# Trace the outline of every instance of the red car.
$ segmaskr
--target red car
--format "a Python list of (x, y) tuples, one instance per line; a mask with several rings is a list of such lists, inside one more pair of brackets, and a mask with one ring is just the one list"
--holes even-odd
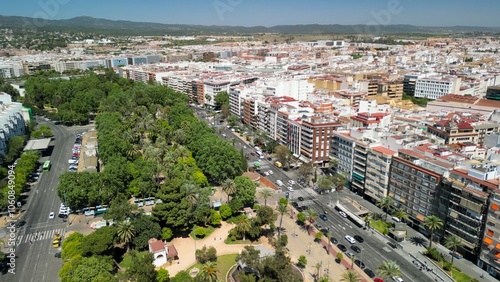
[(313, 224), (315, 221), (315, 220), (311, 218), (310, 217), (309, 222)]
[(374, 278), (374, 282), (384, 282), (384, 280), (380, 278)]

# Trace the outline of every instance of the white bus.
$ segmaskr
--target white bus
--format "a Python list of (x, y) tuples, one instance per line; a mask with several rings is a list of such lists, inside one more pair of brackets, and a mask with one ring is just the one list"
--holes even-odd
[(264, 155), (262, 151), (256, 151), (256, 155), (260, 157), (258, 158), (262, 158), (260, 159), (264, 158)]

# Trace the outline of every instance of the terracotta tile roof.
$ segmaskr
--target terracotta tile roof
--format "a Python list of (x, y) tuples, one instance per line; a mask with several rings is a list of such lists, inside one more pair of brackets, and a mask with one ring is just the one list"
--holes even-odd
[(491, 107), (500, 108), (500, 101), (490, 100), (485, 99), (481, 99), (474, 105), (479, 106)]
[(150, 250), (154, 253), (164, 250), (165, 248), (166, 243), (165, 243), (162, 241), (155, 238), (153, 238), (148, 241), (150, 248)]
[(373, 149), (373, 150), (380, 153), (388, 155), (394, 155), (396, 152), (382, 146), (376, 146), (371, 148)]
[(174, 245), (170, 245), (169, 244), (168, 249), (167, 259), (171, 258), (174, 259), (177, 257), (178, 257), (178, 252), (175, 247)]
[(448, 94), (443, 96), (438, 99), (439, 101), (452, 102), (459, 102), (464, 103), (473, 104), (481, 98), (477, 96), (467, 96), (455, 94)]
[(467, 122), (462, 121), (458, 123), (457, 126), (460, 129), (473, 129), (473, 127)]

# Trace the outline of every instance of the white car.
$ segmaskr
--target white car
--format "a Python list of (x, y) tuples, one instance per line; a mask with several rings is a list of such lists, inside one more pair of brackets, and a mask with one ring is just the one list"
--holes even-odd
[(345, 218), (347, 218), (347, 214), (345, 212), (341, 211), (339, 211), (339, 215)]
[(273, 175), (274, 172), (271, 170), (268, 171), (270, 175)]
[(291, 192), (293, 192), (295, 190), (291, 187), (287, 187), (287, 189)]
[(53, 219), (55, 217), (54, 212), (51, 212), (49, 215), (49, 219)]
[(345, 236), (345, 239), (351, 244), (355, 244), (356, 242), (356, 241), (353, 237), (349, 236)]
[(266, 175), (264, 176), (269, 176), (269, 172), (267, 171), (263, 173)]
[(295, 181), (293, 180), (289, 180), (289, 184), (292, 185), (296, 184), (295, 183)]
[(393, 281), (398, 282), (404, 282), (404, 281), (401, 277), (397, 276), (394, 276), (392, 277)]

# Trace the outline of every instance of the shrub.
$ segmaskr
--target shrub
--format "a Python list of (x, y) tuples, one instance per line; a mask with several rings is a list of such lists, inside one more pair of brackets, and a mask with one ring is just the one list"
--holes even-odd
[(213, 262), (217, 260), (217, 252), (215, 248), (215, 247), (212, 246), (208, 248), (205, 246), (201, 249), (197, 249), (195, 253), (195, 256), (198, 262), (203, 263), (207, 263), (205, 262), (211, 261)]
[(220, 225), (222, 220), (221, 216), (218, 211), (212, 210), (211, 219), (211, 225), (214, 226), (218, 226)]
[(298, 259), (298, 266), (302, 268), (306, 268), (305, 267), (307, 264), (307, 260), (305, 256), (303, 255), (301, 255)]
[(444, 261), (443, 264), (443, 269), (447, 271), (450, 271), (453, 267), (452, 263), (447, 261)]
[(205, 228), (201, 227), (196, 227), (194, 231), (194, 236), (197, 238), (204, 238), (207, 234), (207, 230)]
[(222, 218), (224, 220), (228, 219), (232, 215), (232, 211), (230, 206), (226, 204), (222, 204), (219, 210), (219, 211)]
[(443, 257), (441, 253), (435, 248), (429, 248), (431, 249), (427, 249), (427, 250), (424, 254), (430, 258), (434, 260), (439, 262), (443, 260)]
[(162, 239), (165, 240), (170, 241), (172, 239), (173, 235), (174, 235), (172, 230), (170, 228), (166, 227), (165, 226), (162, 230)]

